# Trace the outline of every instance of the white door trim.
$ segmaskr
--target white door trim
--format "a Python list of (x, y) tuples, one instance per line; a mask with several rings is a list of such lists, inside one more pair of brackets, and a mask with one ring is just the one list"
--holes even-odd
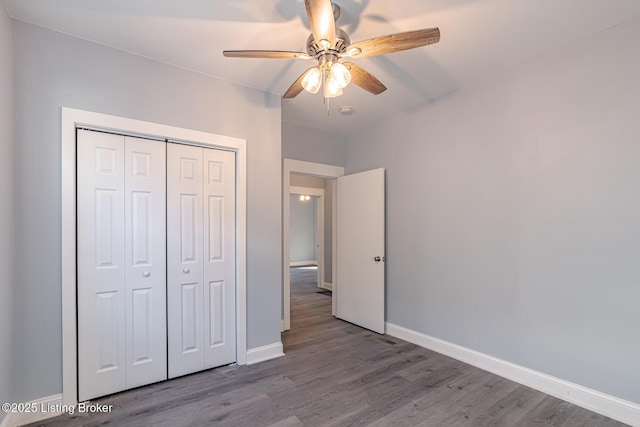
[(236, 353), (238, 365), (247, 363), (246, 299), (246, 202), (247, 180), (247, 140), (149, 122), (62, 107), (61, 118), (61, 144), (62, 148), (61, 169), (61, 205), (62, 225), (61, 248), (62, 303), (63, 403), (73, 405), (78, 403), (77, 396), (76, 279), (76, 127), (84, 127), (154, 139), (163, 139), (206, 147), (230, 150), (236, 153), (237, 206), (236, 215), (236, 268), (237, 286), (236, 309), (236, 332), (237, 336)]
[[(318, 202), (316, 208), (316, 236), (317, 234), (316, 248), (317, 282), (317, 287), (322, 287), (324, 284), (324, 271), (325, 267), (324, 250), (325, 244), (324, 227), (325, 217), (324, 219), (325, 207), (324, 189), (308, 187), (290, 186), (290, 195), (305, 195), (318, 197)], [(288, 266), (292, 267), (297, 264), (290, 262)], [(289, 272), (285, 271), (286, 275)], [(309, 265), (305, 263), (304, 265)]]
[[(297, 173), (325, 178), (337, 178), (344, 175), (344, 167), (288, 159), (284, 158), (283, 185), (283, 271), (283, 330), (290, 330), (290, 277), (288, 273), (289, 269), (290, 246), (289, 241), (290, 211), (290, 202), (289, 198), (290, 190), (290, 177), (291, 173)], [(333, 226), (332, 230), (333, 234), (332, 241), (332, 272), (334, 296), (337, 284), (336, 277), (336, 218), (335, 211), (337, 196), (334, 182), (333, 193)], [(336, 308), (336, 297), (332, 298), (332, 312), (335, 316)]]
[(319, 197), (324, 196), (324, 189), (308, 187), (290, 186), (290, 194), (304, 195), (315, 196)]

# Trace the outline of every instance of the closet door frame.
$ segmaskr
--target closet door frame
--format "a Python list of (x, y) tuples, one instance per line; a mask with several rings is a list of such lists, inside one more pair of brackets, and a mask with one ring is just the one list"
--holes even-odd
[(76, 258), (76, 128), (83, 128), (111, 132), (129, 136), (168, 141), (235, 152), (236, 162), (236, 252), (236, 363), (242, 365), (247, 363), (246, 298), (246, 220), (247, 140), (149, 122), (69, 108), (61, 107), (61, 145), (62, 151), (61, 162), (62, 180), (61, 184), (62, 244), (61, 270), (62, 280), (62, 325), (63, 387), (62, 398), (63, 404), (74, 405), (78, 403), (77, 376), (77, 322), (76, 289), (77, 285)]

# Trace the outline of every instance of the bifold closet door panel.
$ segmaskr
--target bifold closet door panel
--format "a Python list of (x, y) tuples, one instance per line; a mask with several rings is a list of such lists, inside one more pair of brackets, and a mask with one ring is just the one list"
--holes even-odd
[(131, 388), (167, 379), (166, 287), (166, 143), (125, 136), (125, 202), (126, 306), (126, 387)]
[(77, 251), (78, 287), (77, 291), (78, 307), (78, 359), (79, 397), (80, 401), (126, 389), (125, 334), (125, 278), (126, 274), (124, 228), (124, 193), (125, 171), (124, 137), (105, 133), (77, 130), (77, 230), (78, 234)]
[(78, 283), (77, 303), (78, 307), (78, 365), (79, 397), (81, 401), (166, 379), (167, 356), (166, 351), (166, 200), (165, 143), (93, 131), (77, 130), (77, 169)]
[(236, 295), (235, 272), (235, 153), (221, 150), (204, 149), (204, 238), (204, 291), (205, 313), (204, 329), (205, 343), (205, 369), (236, 362), (235, 299)]
[(204, 317), (203, 268), (203, 148), (169, 143), (167, 149), (167, 272), (168, 279), (167, 294), (168, 344), (168, 373), (171, 378), (204, 369), (204, 340), (203, 321)]
[(235, 153), (225, 151), (169, 143), (167, 147), (167, 198), (168, 320), (169, 378), (231, 363), (236, 361), (236, 340), (235, 307), (236, 302), (235, 263)]

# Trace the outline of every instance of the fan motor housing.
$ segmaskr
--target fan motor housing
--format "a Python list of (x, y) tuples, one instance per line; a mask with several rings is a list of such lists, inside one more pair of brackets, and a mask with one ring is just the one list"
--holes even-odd
[[(350, 39), (346, 32), (339, 28), (336, 28), (336, 41), (335, 45), (329, 48), (329, 53), (337, 54), (341, 54), (345, 52), (347, 48), (350, 44)], [(307, 53), (311, 56), (315, 57), (325, 52), (325, 51), (314, 39), (313, 34), (310, 34), (307, 40)]]

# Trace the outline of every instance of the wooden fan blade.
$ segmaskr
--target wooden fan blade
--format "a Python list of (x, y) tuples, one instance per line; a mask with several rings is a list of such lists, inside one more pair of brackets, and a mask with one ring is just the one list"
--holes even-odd
[(380, 82), (377, 78), (362, 68), (357, 65), (353, 63), (343, 63), (350, 70), (351, 76), (351, 82), (358, 86), (375, 95), (377, 95), (383, 92), (387, 89), (385, 85)]
[(330, 47), (334, 46), (336, 39), (335, 21), (332, 6), (330, 0), (305, 0), (306, 10), (308, 18), (314, 39), (317, 43), (322, 40), (326, 40), (330, 43)]
[(307, 73), (311, 68), (309, 68), (294, 82), (283, 96), (283, 98), (288, 99), (294, 98), (295, 97), (303, 91), (304, 89), (302, 85), (302, 81)]
[(247, 58), (256, 58), (279, 59), (311, 59), (312, 57), (306, 53), (302, 52), (280, 51), (252, 50), (241, 50), (239, 51), (223, 51), (223, 55), (226, 57)]
[(440, 40), (440, 32), (438, 28), (432, 28), (399, 33), (375, 38), (363, 41), (350, 45), (347, 49), (347, 56), (356, 57), (368, 57), (380, 55), (411, 49), (436, 43)]

